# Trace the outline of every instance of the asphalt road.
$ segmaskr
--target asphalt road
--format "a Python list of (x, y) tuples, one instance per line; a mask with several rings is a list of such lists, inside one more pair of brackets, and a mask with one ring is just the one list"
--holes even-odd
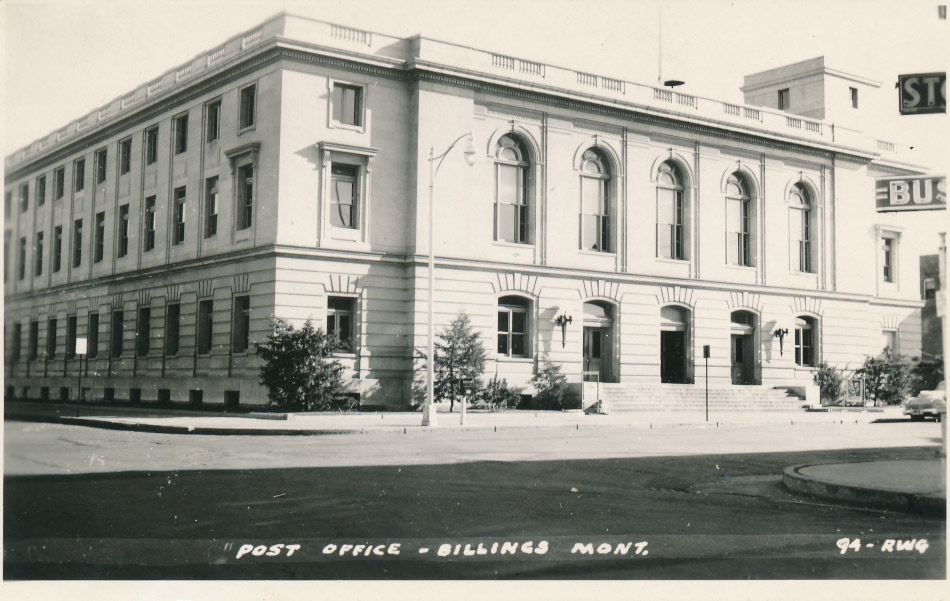
[[(945, 579), (946, 553), (945, 522), (900, 513), (849, 508), (793, 495), (781, 487), (781, 470), (792, 464), (932, 457), (935, 433), (932, 424), (886, 424), (801, 431), (783, 427), (722, 430), (689, 428), (654, 431), (605, 430), (601, 432), (521, 431), (496, 437), (486, 433), (312, 437), (174, 436), (114, 432), (62, 426), (7, 423), (4, 500), (4, 571), (7, 579), (557, 579)], [(868, 447), (875, 440), (894, 445), (913, 440), (915, 446)], [(849, 448), (851, 438), (866, 442)]]

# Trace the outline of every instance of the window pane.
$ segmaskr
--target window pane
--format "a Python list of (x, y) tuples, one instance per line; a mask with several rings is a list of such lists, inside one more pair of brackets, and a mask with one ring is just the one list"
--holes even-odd
[(498, 342), (497, 353), (501, 355), (508, 356), (508, 335), (506, 334), (499, 333), (498, 338)]
[(345, 180), (335, 179), (333, 189), (335, 207), (331, 212), (331, 222), (334, 226), (350, 228), (354, 227), (353, 218), (354, 182)]
[(590, 250), (601, 250), (599, 243), (599, 238), (598, 234), (599, 228), (599, 218), (595, 215), (590, 215), (586, 214), (582, 216), (582, 248)]
[(522, 334), (511, 334), (511, 356), (526, 356), (526, 336)]
[(508, 311), (503, 310), (498, 312), (498, 331), (500, 332), (507, 333), (509, 330), (509, 315)]
[(342, 88), (343, 102), (343, 123), (352, 125), (356, 124), (356, 90), (349, 88)]
[(587, 214), (603, 214), (604, 210), (604, 200), (601, 191), (601, 180), (585, 177), (581, 178), (582, 194), (582, 211)]
[(673, 190), (662, 189), (658, 189), (658, 202), (657, 209), (658, 213), (657, 222), (661, 224), (672, 224), (676, 223), (676, 211), (675, 194)]
[(506, 204), (516, 204), (518, 201), (518, 168), (513, 166), (503, 165), (498, 165), (498, 202)]
[(518, 312), (516, 311), (511, 313), (512, 327), (512, 333), (525, 334), (527, 331), (526, 325), (527, 323), (527, 317), (526, 313)]
[(517, 242), (516, 225), (517, 206), (509, 204), (500, 204), (497, 206), (498, 220), (498, 240), (508, 242)]

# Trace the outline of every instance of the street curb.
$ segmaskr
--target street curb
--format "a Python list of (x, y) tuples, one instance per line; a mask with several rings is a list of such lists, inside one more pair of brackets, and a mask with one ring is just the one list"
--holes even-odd
[(309, 430), (289, 429), (284, 430), (276, 429), (245, 429), (204, 427), (170, 426), (151, 424), (115, 422), (106, 420), (60, 416), (15, 415), (7, 419), (22, 421), (75, 425), (112, 430), (141, 432), (148, 433), (215, 435), (247, 435), (252, 436), (275, 435), (324, 435), (358, 434), (363, 431), (359, 429), (331, 429)]
[(783, 476), (784, 487), (796, 493), (843, 502), (852, 505), (857, 505), (868, 508), (893, 510), (932, 517), (946, 518), (946, 499), (933, 496), (921, 495), (917, 493), (889, 491), (842, 484), (816, 479), (802, 474), (799, 470), (814, 466), (805, 464), (785, 468)]

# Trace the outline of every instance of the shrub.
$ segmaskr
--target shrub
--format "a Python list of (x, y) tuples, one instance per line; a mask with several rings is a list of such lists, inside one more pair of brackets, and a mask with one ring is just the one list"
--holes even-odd
[(881, 355), (874, 357), (866, 357), (862, 367), (857, 369), (855, 373), (864, 377), (865, 383), (865, 397), (875, 401), (875, 405), (896, 405), (901, 403), (907, 396), (910, 389), (910, 368), (903, 356), (896, 354), (889, 348), (885, 348)]
[(837, 369), (824, 362), (820, 362), (813, 376), (813, 381), (820, 389), (820, 397), (823, 404), (836, 404), (842, 399), (844, 379), (841, 372)]
[(481, 395), (492, 411), (517, 408), (520, 405), (522, 389), (518, 387), (510, 387), (505, 379), (499, 380), (496, 375), (488, 383)]
[(283, 320), (274, 320), (273, 332), (264, 343), (256, 343), (256, 351), (263, 361), (260, 370), (261, 384), (267, 388), (271, 408), (284, 411), (308, 411), (351, 408), (352, 398), (345, 394), (342, 376), (343, 366), (331, 356), (343, 347), (337, 338), (313, 327), (309, 320), (298, 330)]
[(938, 355), (933, 361), (923, 360), (916, 358), (912, 359), (911, 376), (911, 395), (916, 396), (921, 390), (934, 390), (939, 382), (944, 379), (943, 363), (942, 356)]
[(567, 377), (560, 373), (561, 366), (546, 362), (544, 366), (531, 380), (537, 392), (533, 400), (533, 407), (544, 410), (563, 410), (563, 402), (567, 389)]

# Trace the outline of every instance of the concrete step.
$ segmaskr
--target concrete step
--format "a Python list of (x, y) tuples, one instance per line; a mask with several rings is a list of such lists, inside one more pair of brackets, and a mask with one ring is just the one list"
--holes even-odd
[(736, 386), (725, 388), (710, 388), (707, 393), (706, 387), (694, 385), (650, 385), (628, 384), (601, 384), (600, 397), (612, 412), (686, 412), (701, 411), (705, 410), (708, 398), (709, 409), (719, 411), (786, 411), (799, 409), (803, 402), (801, 398), (782, 389), (760, 386)]

